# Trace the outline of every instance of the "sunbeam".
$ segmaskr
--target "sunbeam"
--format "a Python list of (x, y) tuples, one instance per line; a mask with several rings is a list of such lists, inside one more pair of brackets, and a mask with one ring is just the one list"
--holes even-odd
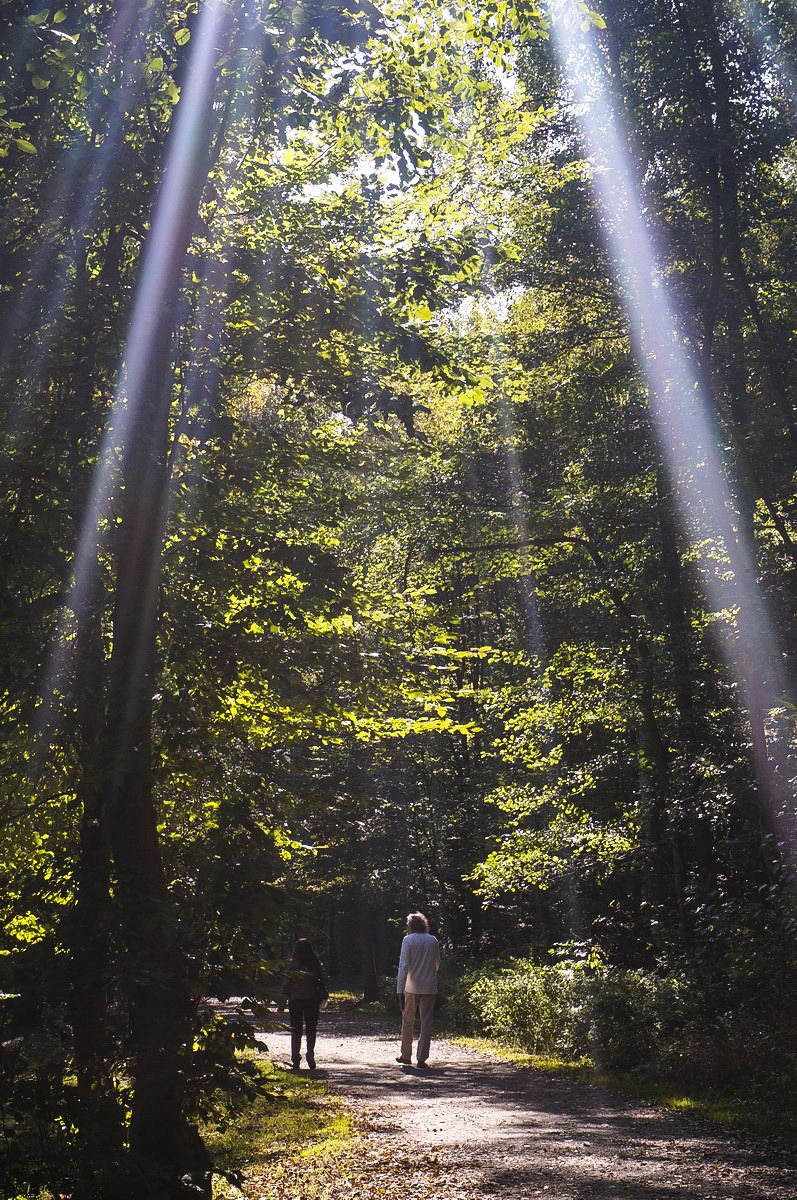
[[(87, 135), (65, 152), (63, 164), (53, 180), (53, 193), (43, 210), (49, 223), (58, 230), (88, 231), (97, 212), (100, 198), (116, 167), (128, 107), (142, 65), (136, 62), (154, 18), (153, 5), (144, 10), (133, 0), (126, 0), (115, 18), (99, 73), (106, 77), (116, 65), (122, 74), (121, 86), (99, 91), (86, 119)], [(25, 381), (32, 395), (44, 372), (50, 352), (61, 327), (61, 317), (75, 282), (71, 277), (80, 249), (76, 246), (58, 248), (50, 237), (43, 237), (34, 253), (27, 276), (0, 337), (0, 383), (4, 379), (28, 340), (32, 342), (31, 353), (24, 363)], [(7, 434), (23, 434), (29, 422), (26, 405), (18, 404), (9, 415)], [(46, 300), (38, 313), (42, 288), (46, 286)]]
[(83, 516), (72, 568), (72, 584), (45, 669), (36, 729), (40, 753), (45, 750), (53, 717), (57, 683), (70, 656), (67, 635), (73, 615), (79, 613), (90, 592), (98, 565), (98, 547), (102, 544), (120, 484), (119, 463), (134, 432), (148, 380), (149, 366), (164, 320), (173, 321), (174, 315), (169, 309), (171, 281), (182, 262), (194, 215), (190, 204), (196, 172), (209, 150), (210, 116), (221, 36), (228, 16), (224, 0), (210, 0), (203, 9), (193, 42), (186, 82), (177, 109), (165, 161), (164, 172), (144, 250), (127, 334), (123, 369), (99, 449), (94, 476)]
[(572, 91), (578, 123), (594, 167), (592, 185), (601, 216), (602, 231), (624, 293), (624, 300), (638, 359), (649, 389), (651, 408), (661, 449), (669, 468), (685, 528), (691, 538), (704, 538), (715, 561), (705, 564), (702, 580), (710, 608), (724, 619), (728, 633), (720, 640), (751, 726), (753, 764), (771, 828), (793, 846), (795, 823), (784, 801), (764, 730), (769, 714), (783, 704), (787, 689), (782, 652), (758, 587), (754, 551), (738, 518), (709, 403), (701, 386), (699, 368), (683, 337), (681, 321), (644, 215), (641, 188), (628, 148), (628, 133), (609, 91), (593, 27), (583, 28), (563, 7), (555, 8), (551, 32), (562, 73)]

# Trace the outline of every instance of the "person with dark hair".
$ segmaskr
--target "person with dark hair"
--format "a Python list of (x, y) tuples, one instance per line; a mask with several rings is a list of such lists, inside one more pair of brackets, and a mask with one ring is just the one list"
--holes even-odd
[(296, 943), (286, 968), (284, 992), (287, 1000), (291, 1026), (291, 1070), (298, 1070), (300, 1065), (302, 1035), (304, 1030), (306, 1042), (306, 1059), (309, 1070), (315, 1070), (315, 1047), (318, 1019), (321, 1004), (329, 995), (321, 963), (309, 940), (301, 937)]
[(397, 980), (397, 991), (402, 1001), (401, 1052), (396, 1061), (410, 1066), (416, 1011), (420, 1018), (420, 1032), (417, 1045), (417, 1066), (422, 1069), (426, 1066), (430, 1048), (432, 1023), (438, 986), (437, 979), (440, 963), (439, 941), (430, 933), (428, 920), (421, 912), (414, 912), (407, 916), (407, 933), (402, 943)]

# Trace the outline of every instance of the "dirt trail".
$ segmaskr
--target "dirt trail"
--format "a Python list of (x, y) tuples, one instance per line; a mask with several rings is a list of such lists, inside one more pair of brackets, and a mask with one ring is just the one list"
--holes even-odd
[[(499, 1200), (670, 1200), (674, 1197), (719, 1200), (797, 1199), (797, 1154), (751, 1139), (740, 1138), (660, 1109), (625, 1100), (598, 1087), (571, 1083), (534, 1070), (520, 1069), (443, 1041), (433, 1041), (431, 1069), (424, 1073), (398, 1065), (396, 1031), (383, 1020), (355, 1013), (331, 1012), (322, 1014), (317, 1051), (319, 1074), (365, 1118), (365, 1153), (407, 1172), (407, 1200), (421, 1193), (411, 1184), (414, 1159), (434, 1159), (439, 1181), (434, 1197), (481, 1197)], [(283, 1063), (289, 1060), (289, 1035), (271, 1032), (261, 1035), (270, 1055)]]

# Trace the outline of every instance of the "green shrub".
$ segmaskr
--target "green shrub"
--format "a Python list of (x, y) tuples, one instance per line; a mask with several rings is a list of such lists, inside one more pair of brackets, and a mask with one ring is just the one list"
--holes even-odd
[(637, 970), (605, 968), (586, 979), (591, 1026), (592, 1053), (604, 1066), (622, 1070), (650, 1062), (680, 1034), (688, 1017), (688, 1005), (678, 981)]
[(520, 958), (464, 972), (456, 982), (445, 987), (447, 1022), (464, 1031), (481, 1033), (518, 1046), (531, 1053), (574, 1057), (590, 1054), (602, 1064), (619, 1069), (650, 1061), (678, 1032), (687, 1019), (687, 1007), (678, 982), (641, 971), (603, 966), (591, 969), (582, 963), (562, 963), (549, 966)]
[(565, 968), (543, 967), (528, 961), (518, 960), (494, 976), (481, 976), (470, 985), (469, 997), (483, 1030), (489, 1035), (504, 1040), (517, 1041), (533, 1054), (557, 1050), (569, 1053), (579, 1050), (579, 1042), (584, 1040), (583, 1022), (579, 1018), (578, 988), (574, 971)]

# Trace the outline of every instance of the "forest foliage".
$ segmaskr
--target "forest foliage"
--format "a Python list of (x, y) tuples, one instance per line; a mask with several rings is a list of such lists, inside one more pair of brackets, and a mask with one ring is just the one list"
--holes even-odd
[[(331, 970), (360, 977), (369, 996), (395, 961), (398, 920), (411, 906), (428, 910), (449, 949), (481, 959), (525, 954), (525, 991), (574, 978), (615, 1031), (625, 1004), (654, 1029), (660, 996), (678, 995), (689, 1037), (760, 1048), (761, 1070), (793, 1054), (795, 1014), (780, 998), (795, 988), (795, 622), (797, 551), (795, 17), (782, 0), (411, 3), (136, 0), (43, 6), (3, 0), (0, 87), (2, 482), (0, 606), (2, 734), (0, 1010), (8, 1169), (19, 1190), (66, 1187), (78, 1194), (173, 1194), (211, 1166), (193, 1123), (216, 1089), (250, 1086), (233, 1056), (236, 1032), (207, 1017), (203, 997), (268, 997), (273, 965), (297, 931), (315, 937)], [(566, 1013), (550, 1044), (570, 1038)]]

